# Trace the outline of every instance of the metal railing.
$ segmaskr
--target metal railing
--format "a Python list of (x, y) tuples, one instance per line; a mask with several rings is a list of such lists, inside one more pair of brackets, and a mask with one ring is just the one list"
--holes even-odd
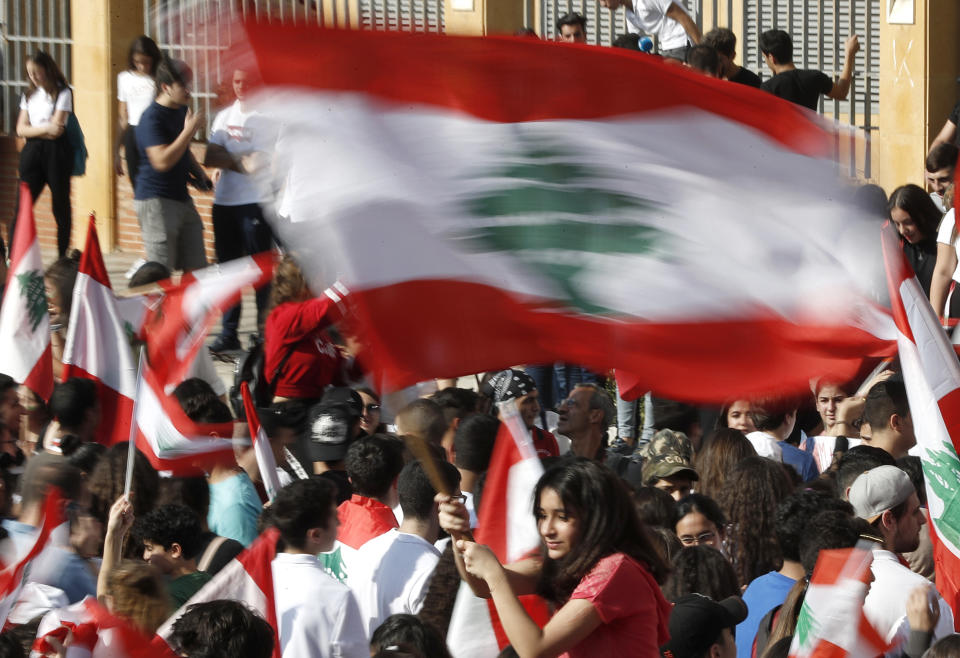
[[(443, 0), (144, 0), (144, 33), (153, 38), (161, 49), (172, 57), (184, 60), (193, 69), (194, 79), (192, 93), (195, 110), (202, 109), (210, 122), (227, 94), (228, 81), (222, 78), (230, 75), (221, 67), (223, 53), (240, 36), (235, 27), (241, 19), (254, 18), (285, 22), (335, 26), (358, 25), (361, 29), (445, 32)], [(198, 133), (198, 138), (206, 139), (205, 129)]]
[(0, 74), (0, 112), (3, 133), (14, 134), (21, 94), (27, 89), (26, 59), (37, 50), (44, 50), (53, 57), (69, 81), (72, 69), (71, 47), (70, 0), (0, 0)]

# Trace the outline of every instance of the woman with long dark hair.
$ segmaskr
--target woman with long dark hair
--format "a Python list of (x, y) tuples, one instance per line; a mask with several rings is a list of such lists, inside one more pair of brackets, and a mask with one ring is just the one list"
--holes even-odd
[(911, 265), (925, 293), (929, 296), (937, 257), (937, 230), (942, 214), (924, 189), (916, 185), (909, 184), (896, 188), (890, 196), (888, 207), (890, 219), (895, 226), (901, 238), (903, 251)]
[[(161, 59), (161, 53), (156, 43), (148, 36), (142, 35), (133, 40), (129, 48), (127, 59), (127, 69), (117, 75), (118, 113), (119, 121), (118, 146), (122, 145), (131, 187), (135, 188), (136, 177), (140, 161), (135, 129), (143, 112), (150, 106), (156, 96), (155, 72)], [(123, 166), (119, 146), (115, 151), (115, 168), (118, 176), (123, 176)]]
[[(549, 469), (540, 479), (534, 491), (534, 514), (542, 541), (541, 555), (503, 567), (490, 549), (463, 538), (470, 526), (464, 505), (439, 494), (441, 526), (457, 537), (455, 557), (462, 576), (478, 596), (492, 598), (507, 636), (519, 656), (641, 656), (660, 656), (658, 647), (668, 639), (667, 623), (670, 609), (659, 588), (670, 572), (636, 513), (626, 487), (613, 472), (589, 459), (566, 460)], [(542, 630), (530, 619), (517, 596), (539, 593), (556, 611)]]
[[(26, 139), (19, 161), (19, 179), (28, 185), (32, 200), (36, 201), (45, 186), (50, 188), (52, 209), (57, 226), (58, 255), (63, 258), (69, 246), (71, 231), (70, 180), (73, 169), (73, 152), (64, 128), (73, 109), (73, 95), (65, 77), (52, 57), (44, 51), (37, 51), (27, 59), (26, 68), (29, 81), (28, 89), (21, 99), (16, 129), (17, 136)], [(11, 244), (17, 216), (15, 211), (10, 227)]]

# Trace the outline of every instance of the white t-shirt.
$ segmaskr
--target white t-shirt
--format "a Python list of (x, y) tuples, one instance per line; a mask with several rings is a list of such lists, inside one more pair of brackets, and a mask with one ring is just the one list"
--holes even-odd
[(680, 9), (686, 11), (683, 0), (633, 0), (633, 11), (627, 9), (625, 13), (630, 33), (642, 33), (658, 37), (661, 49), (666, 50), (684, 47), (688, 42), (688, 36), (682, 25), (666, 15), (671, 4), (677, 4)]
[(746, 438), (750, 441), (759, 456), (772, 459), (778, 462), (782, 462), (782, 449), (776, 438), (762, 431), (756, 431), (746, 434)]
[[(218, 113), (212, 125), (209, 143), (221, 146), (232, 156), (236, 158), (258, 151), (272, 151), (276, 137), (270, 123), (263, 115), (255, 112), (243, 112), (239, 101), (235, 101), (231, 106)], [(255, 177), (230, 170), (223, 169), (215, 190), (215, 203), (219, 205), (232, 206), (260, 203), (266, 199)]]
[(154, 78), (127, 70), (119, 73), (117, 78), (118, 100), (126, 104), (128, 125), (137, 126), (141, 115), (153, 101), (156, 95), (156, 87)]
[(30, 125), (36, 127), (50, 122), (55, 112), (62, 111), (72, 112), (72, 91), (68, 88), (61, 89), (55, 101), (44, 89), (38, 87), (27, 99), (26, 95), (21, 95), (20, 110), (27, 110)]
[(316, 558), (311, 555), (281, 553), (273, 560), (272, 567), (276, 613), (282, 655), (286, 658), (311, 658), (322, 657), (369, 658), (368, 640), (355, 598), (349, 589), (324, 572)]
[(390, 615), (399, 613), (418, 614), (420, 610), (435, 568), (440, 558), (440, 552), (431, 544), (419, 536), (392, 530), (368, 541), (359, 549), (354, 567), (348, 574), (347, 582), (357, 599), (366, 626), (367, 634), (371, 634)]
[[(901, 655), (900, 649), (908, 637), (910, 628), (906, 615), (906, 603), (909, 593), (921, 585), (930, 585), (929, 581), (901, 564), (896, 555), (886, 550), (874, 549), (871, 570), (874, 577), (864, 602), (863, 613), (867, 619), (887, 642), (894, 642), (897, 646), (886, 655), (890, 656)], [(951, 609), (938, 594), (936, 599), (940, 609), (940, 618), (934, 630), (934, 640), (953, 633), (954, 621)], [(928, 531), (924, 527), (921, 532)]]
[(960, 231), (955, 237), (953, 233), (955, 226), (955, 209), (951, 208), (944, 216), (939, 226), (937, 238), (937, 243), (948, 245), (953, 245), (956, 251), (958, 258), (958, 264), (954, 272), (952, 277), (954, 281), (960, 282)]

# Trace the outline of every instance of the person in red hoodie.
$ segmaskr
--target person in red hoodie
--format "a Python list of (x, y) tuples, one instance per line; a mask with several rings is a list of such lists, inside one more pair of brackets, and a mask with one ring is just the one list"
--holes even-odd
[(392, 529), (400, 527), (393, 508), (398, 506), (397, 479), (404, 465), (402, 447), (400, 440), (384, 435), (374, 435), (360, 438), (350, 444), (344, 459), (347, 473), (353, 486), (354, 494), (338, 506), (339, 528), (337, 534), (337, 540), (332, 551), (319, 556), (326, 569), (339, 580), (345, 582), (358, 549), (368, 541)]
[(326, 330), (341, 317), (340, 310), (331, 293), (314, 297), (299, 266), (292, 257), (286, 256), (277, 264), (271, 288), (270, 311), (265, 324), (264, 337), (264, 371), (274, 393), (274, 402), (292, 399), (315, 401), (321, 399), (325, 388), (331, 384), (339, 385), (344, 383), (347, 363)]

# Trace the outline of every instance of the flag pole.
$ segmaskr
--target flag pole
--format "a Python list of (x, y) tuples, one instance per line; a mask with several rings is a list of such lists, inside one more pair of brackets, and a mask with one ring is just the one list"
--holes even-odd
[(123, 497), (128, 500), (132, 484), (133, 468), (136, 450), (137, 408), (139, 404), (142, 381), (142, 370), (144, 351), (142, 343), (139, 347), (139, 352), (137, 372), (137, 382), (131, 418), (127, 460), (124, 491)]

